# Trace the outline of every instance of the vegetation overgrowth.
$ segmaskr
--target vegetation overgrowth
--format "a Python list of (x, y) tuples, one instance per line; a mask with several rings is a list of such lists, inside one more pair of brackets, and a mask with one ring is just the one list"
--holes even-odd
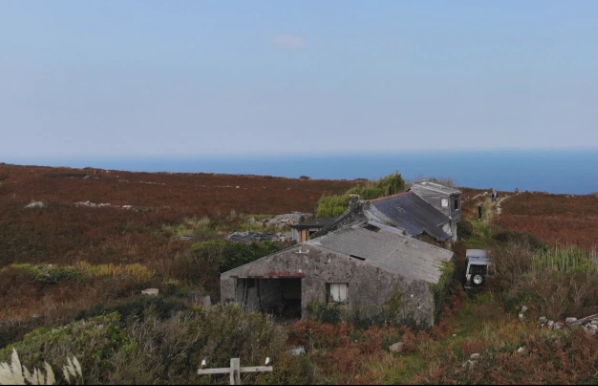
[(399, 173), (395, 173), (375, 181), (367, 181), (349, 189), (344, 194), (328, 195), (322, 196), (318, 202), (316, 213), (317, 217), (337, 217), (347, 210), (349, 205), (349, 199), (351, 195), (357, 195), (361, 199), (368, 200), (396, 194), (405, 190), (406, 186), (406, 182)]
[[(502, 215), (484, 192), (465, 188), (461, 240), (453, 247), (459, 259), (442, 276), (449, 290), (436, 293), (445, 300), (436, 328), (420, 330), (386, 323), (340, 322), (337, 310), (313, 304), (322, 321), (306, 320), (282, 324), (265, 315), (247, 313), (233, 305), (218, 305), (207, 310), (199, 300), (207, 295), (218, 300), (218, 273), (286, 247), (278, 243), (230, 243), (223, 236), (233, 230), (271, 231), (264, 220), (276, 213), (314, 210), (321, 196), (343, 195), (356, 184), (348, 181), (289, 180), (263, 177), (129, 173), (0, 165), (0, 305), (0, 363), (9, 361), (16, 348), (24, 367), (42, 369), (45, 362), (60, 370), (67, 358), (77, 356), (83, 369), (82, 383), (225, 384), (229, 379), (220, 376), (198, 377), (195, 371), (205, 357), (209, 367), (226, 367), (231, 357), (240, 357), (244, 365), (261, 365), (267, 356), (274, 360), (274, 373), (242, 376), (245, 384), (396, 384), (405, 383), (478, 384), (533, 383), (598, 384), (598, 338), (580, 328), (542, 329), (537, 320), (542, 316), (556, 321), (598, 313), (598, 273), (596, 252), (590, 240), (596, 240), (595, 196), (557, 196), (526, 193), (512, 196), (502, 203)], [(462, 291), (463, 257), (466, 248), (490, 248), (498, 271), (485, 291), (473, 296)], [(396, 175), (384, 188), (364, 182), (350, 192), (367, 198), (404, 190)], [(161, 294), (155, 298), (140, 295), (141, 289), (157, 287)], [(74, 205), (86, 201), (93, 203), (110, 202), (113, 206)], [(485, 208), (482, 218), (477, 217), (477, 207)], [(57, 382), (66, 383), (63, 375), (56, 373)], [(32, 200), (43, 203), (25, 208)], [(520, 318), (522, 306), (530, 309)], [(581, 226), (579, 234), (570, 227)]]

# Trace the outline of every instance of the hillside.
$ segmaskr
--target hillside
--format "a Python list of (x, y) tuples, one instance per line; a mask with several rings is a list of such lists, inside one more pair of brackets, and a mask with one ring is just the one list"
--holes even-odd
[[(431, 330), (416, 330), (403, 326), (338, 323), (327, 320), (278, 323), (262, 315), (248, 314), (228, 305), (204, 311), (199, 300), (208, 295), (218, 300), (218, 273), (287, 246), (283, 243), (230, 244), (222, 236), (234, 230), (269, 230), (261, 220), (276, 214), (298, 211), (313, 212), (321, 195), (343, 193), (358, 182), (205, 174), (138, 173), (92, 169), (51, 168), (0, 164), (0, 305), (0, 362), (8, 360), (12, 349), (17, 348), (27, 366), (41, 366), (43, 360), (60, 369), (68, 353), (81, 358), (87, 383), (222, 383), (223, 378), (196, 378), (197, 365), (206, 355), (214, 366), (224, 365), (233, 354), (256, 365), (267, 356), (275, 358), (275, 374), (244, 378), (245, 383), (386, 384), (409, 383), (590, 383), (598, 381), (598, 339), (579, 329), (550, 329), (537, 325), (540, 316), (557, 322), (598, 312), (598, 260), (594, 251), (598, 233), (598, 196), (575, 196), (501, 192), (500, 205), (493, 204), (483, 190), (464, 189), (462, 240), (453, 247), (462, 265), (465, 248), (490, 248), (495, 256), (498, 275), (487, 291), (474, 297), (464, 294), (457, 269), (440, 323)], [(154, 298), (140, 296), (141, 289), (158, 288), (161, 296)], [(305, 347), (306, 355), (298, 357), (289, 354), (290, 348)], [(403, 343), (399, 353), (388, 350), (396, 342)], [(483, 219), (477, 218), (477, 207), (485, 207)], [(563, 246), (581, 246), (585, 250), (567, 249)], [(522, 305), (529, 309), (521, 319)]]

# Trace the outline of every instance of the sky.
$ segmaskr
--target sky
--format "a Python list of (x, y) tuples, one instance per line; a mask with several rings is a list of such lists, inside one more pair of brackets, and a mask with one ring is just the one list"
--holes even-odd
[(121, 0), (51, 1), (1, 0), (0, 5), (0, 159), (20, 157), (99, 157), (318, 154), (353, 152), (392, 152), (447, 149), (529, 149), (598, 148), (598, 1), (304, 1), (139, 1)]

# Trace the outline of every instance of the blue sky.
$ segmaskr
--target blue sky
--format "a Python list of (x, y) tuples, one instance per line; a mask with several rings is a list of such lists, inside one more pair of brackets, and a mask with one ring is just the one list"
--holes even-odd
[(399, 152), (405, 150), (527, 148), (598, 148), (598, 2), (594, 1), (270, 1), (233, 2), (217, 1), (43, 1), (1, 0), (0, 11), (0, 158), (29, 157), (203, 156), (207, 155), (354, 152)]

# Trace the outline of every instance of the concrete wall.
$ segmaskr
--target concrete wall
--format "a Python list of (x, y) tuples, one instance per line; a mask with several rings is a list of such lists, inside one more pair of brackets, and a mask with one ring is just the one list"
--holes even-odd
[[(428, 284), (421, 281), (408, 281), (399, 276), (371, 266), (362, 261), (314, 246), (302, 244), (227, 272), (221, 275), (221, 300), (239, 302), (237, 279), (258, 278), (302, 277), (302, 295), (301, 304), (303, 317), (309, 317), (307, 307), (312, 302), (326, 303), (327, 299), (326, 284), (333, 283), (348, 283), (348, 301), (345, 307), (348, 314), (357, 312), (364, 317), (373, 317), (382, 313), (382, 306), (399, 290), (402, 294), (402, 315), (416, 324), (423, 326), (431, 326), (434, 322), (434, 300)], [(256, 305), (248, 304), (248, 309), (253, 309)]]

